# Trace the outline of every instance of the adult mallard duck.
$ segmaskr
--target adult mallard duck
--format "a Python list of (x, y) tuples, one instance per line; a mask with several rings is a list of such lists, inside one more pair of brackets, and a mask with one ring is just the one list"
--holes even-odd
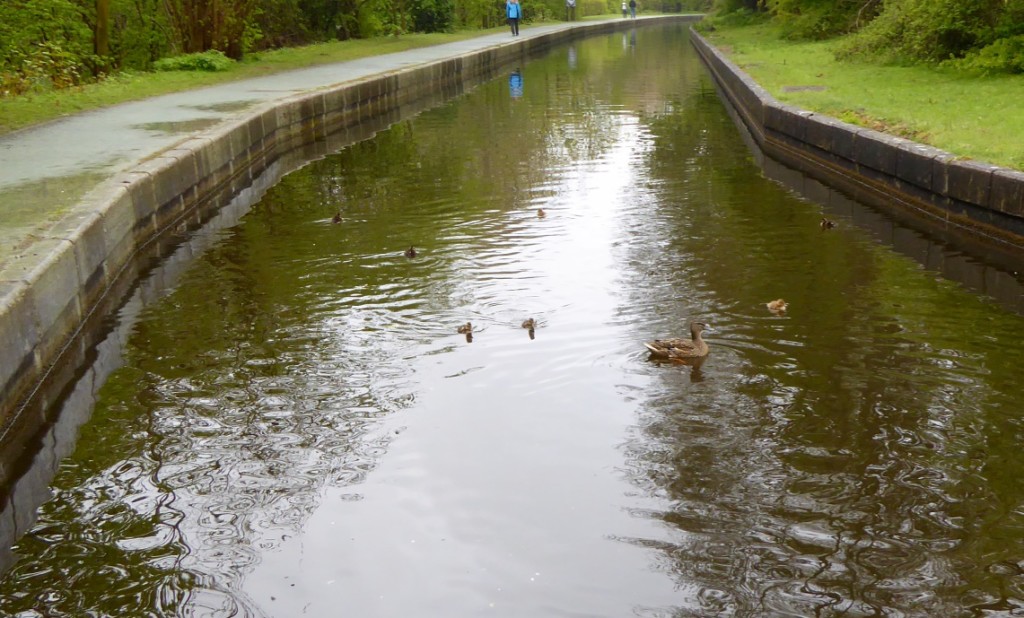
[(456, 331), (460, 334), (470, 334), (473, 332), (473, 328), (471, 322), (468, 322), (463, 325), (460, 325)]
[(788, 304), (784, 299), (780, 298), (779, 299), (773, 300), (766, 303), (766, 307), (773, 313), (781, 313), (786, 311)]
[(644, 343), (654, 357), (673, 360), (681, 360), (699, 358), (707, 355), (709, 351), (708, 345), (702, 338), (702, 332), (706, 330), (710, 332), (713, 330), (706, 323), (698, 322), (690, 322), (690, 329), (691, 335), (690, 339), (681, 338), (665, 339), (656, 340)]

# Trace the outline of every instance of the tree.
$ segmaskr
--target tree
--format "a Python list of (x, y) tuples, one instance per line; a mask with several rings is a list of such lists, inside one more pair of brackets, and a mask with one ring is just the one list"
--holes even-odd
[(184, 53), (194, 53), (216, 49), (235, 59), (240, 59), (244, 51), (244, 35), (253, 13), (257, 6), (258, 0), (221, 0), (214, 2), (206, 0), (165, 0), (164, 4), (180, 51)]
[(100, 57), (105, 57), (109, 55), (109, 46), (110, 42), (109, 38), (110, 32), (109, 26), (110, 22), (110, 0), (96, 0), (95, 6), (96, 16), (94, 31), (94, 53)]

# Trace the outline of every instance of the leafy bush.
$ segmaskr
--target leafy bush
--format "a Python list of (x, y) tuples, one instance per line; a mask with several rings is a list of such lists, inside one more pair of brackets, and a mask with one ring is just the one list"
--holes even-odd
[(873, 7), (878, 7), (880, 3), (876, 2), (863, 3), (859, 0), (767, 0), (767, 5), (775, 20), (782, 28), (783, 36), (790, 39), (805, 39), (818, 40), (849, 32), (856, 28), (861, 21), (869, 21), (875, 14)]
[(210, 50), (205, 52), (163, 58), (153, 63), (153, 68), (158, 71), (220, 71), (227, 70), (235, 62), (218, 50)]
[(992, 42), (994, 35), (991, 24), (1005, 0), (978, 0), (970, 2), (959, 0), (893, 0), (886, 3), (880, 15), (841, 47), (838, 53), (840, 58), (863, 57), (889, 62), (938, 62), (954, 57), (962, 57), (974, 47)]
[(997, 40), (991, 44), (979, 50), (969, 53), (963, 58), (946, 61), (944, 64), (958, 69), (986, 73), (1024, 73), (1024, 34)]
[(763, 10), (764, 6), (762, 0), (714, 0), (712, 10), (718, 15), (724, 15), (737, 12), (753, 12)]
[(453, 30), (455, 17), (453, 0), (413, 0), (411, 10), (413, 18), (413, 29), (418, 32), (444, 32)]

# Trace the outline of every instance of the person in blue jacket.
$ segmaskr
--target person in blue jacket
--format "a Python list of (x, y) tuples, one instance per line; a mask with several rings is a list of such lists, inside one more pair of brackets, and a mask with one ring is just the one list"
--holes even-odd
[(506, 13), (513, 37), (519, 35), (519, 22), (522, 17), (522, 9), (519, 0), (506, 0)]

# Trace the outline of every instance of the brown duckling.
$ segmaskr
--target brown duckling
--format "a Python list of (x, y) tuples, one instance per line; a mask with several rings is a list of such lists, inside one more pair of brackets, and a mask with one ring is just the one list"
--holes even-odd
[(821, 229), (825, 230), (826, 229), (831, 229), (836, 227), (836, 223), (832, 220), (822, 217), (820, 225)]
[(534, 318), (531, 317), (522, 322), (522, 328), (529, 330), (534, 330), (536, 325)]
[(414, 246), (410, 246), (405, 252), (405, 256), (408, 258), (414, 258), (417, 256), (417, 252)]
[(537, 215), (539, 218), (543, 218), (546, 216), (546, 212), (542, 208), (538, 208), (537, 211)]
[(784, 299), (780, 298), (779, 299), (773, 300), (766, 303), (768, 310), (774, 313), (781, 313), (786, 311), (788, 304)]
[(471, 322), (468, 322), (463, 325), (460, 325), (456, 331), (460, 334), (464, 334), (469, 335), (473, 333), (473, 328)]
[(691, 335), (690, 339), (681, 338), (665, 339), (651, 341), (643, 343), (650, 351), (653, 357), (672, 360), (682, 360), (702, 357), (707, 355), (709, 351), (708, 345), (702, 338), (702, 331), (714, 332), (706, 323), (698, 322), (690, 322), (690, 329)]
[(333, 216), (331, 220), (332, 224), (336, 224), (340, 223), (342, 219), (341, 216), (340, 211)]

